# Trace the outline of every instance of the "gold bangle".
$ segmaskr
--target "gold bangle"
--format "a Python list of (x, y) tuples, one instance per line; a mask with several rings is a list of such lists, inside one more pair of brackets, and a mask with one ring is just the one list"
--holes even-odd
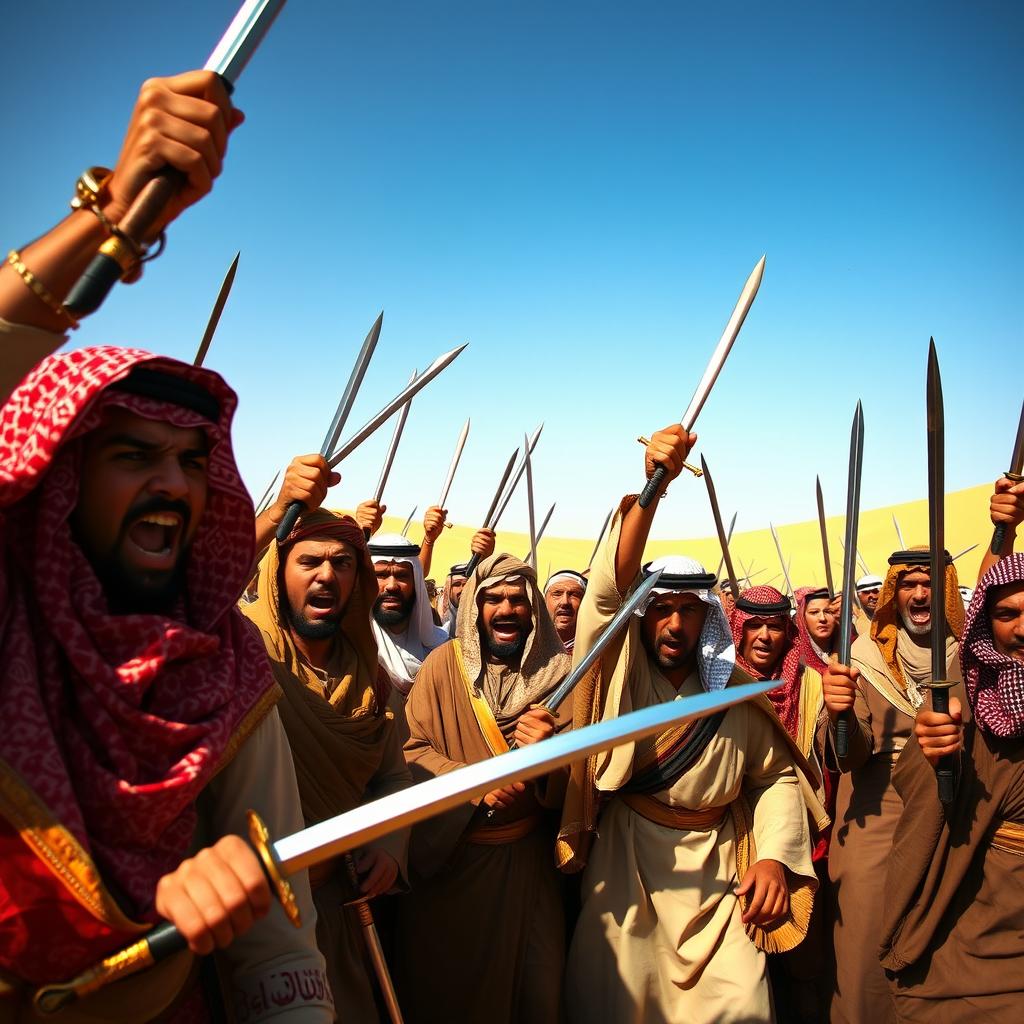
[(8, 253), (7, 261), (27, 286), (51, 311), (67, 320), (72, 330), (79, 328), (79, 322), (50, 292), (37, 276), (31, 272), (22, 260), (21, 255), (17, 250), (12, 250)]

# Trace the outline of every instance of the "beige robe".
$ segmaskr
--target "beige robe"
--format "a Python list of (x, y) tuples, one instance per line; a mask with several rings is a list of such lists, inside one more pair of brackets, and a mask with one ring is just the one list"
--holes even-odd
[[(684, 831), (659, 825), (631, 809), (621, 798), (608, 798), (583, 878), (582, 909), (571, 946), (566, 979), (566, 1006), (572, 1024), (606, 1021), (616, 1024), (668, 1024), (672, 1022), (765, 1022), (773, 1020), (765, 957), (748, 936), (737, 896), (737, 845), (734, 824), (728, 813), (717, 827)], [(752, 810), (752, 860), (777, 859), (802, 884), (808, 917), (815, 879), (806, 806), (791, 749), (776, 718), (750, 703), (729, 708), (717, 733), (695, 762), (669, 789), (653, 795), (666, 806), (693, 810), (723, 807), (744, 796)], [(703, 691), (696, 673), (677, 692), (647, 656), (640, 639), (640, 620), (635, 618), (602, 657), (601, 673), (605, 692), (601, 718), (611, 718), (635, 709)], [(622, 604), (613, 573), (620, 523), (618, 516), (595, 562), (578, 620), (574, 659), (581, 659)], [(597, 790), (610, 795), (629, 781), (636, 761), (650, 751), (652, 740), (621, 746), (596, 758)]]
[[(830, 1015), (834, 1024), (891, 1024), (895, 1019), (890, 990), (878, 958), (884, 912), (884, 880), (894, 833), (904, 806), (892, 783), (892, 772), (901, 751), (912, 734), (915, 710), (887, 667), (877, 644), (867, 633), (854, 641), (850, 660), (862, 673), (855, 701), (855, 722), (850, 730), (849, 757), (838, 761), (841, 772), (829, 864), (834, 919), (833, 936), (836, 959), (836, 990)], [(952, 644), (948, 664), (950, 678), (959, 680), (958, 646)], [(950, 691), (966, 706), (962, 684)]]

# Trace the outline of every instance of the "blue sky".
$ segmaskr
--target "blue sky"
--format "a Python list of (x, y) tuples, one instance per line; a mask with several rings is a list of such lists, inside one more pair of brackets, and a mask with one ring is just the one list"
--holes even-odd
[[(382, 307), (385, 329), (349, 425), (356, 427), (438, 353), (468, 340), (469, 350), (414, 405), (385, 500), (397, 515), (436, 501), (458, 431), (468, 414), (474, 425), (448, 507), (455, 522), (480, 519), (508, 454), (541, 419), (547, 424), (534, 461), (538, 506), (558, 502), (551, 535), (591, 535), (612, 503), (642, 482), (637, 437), (680, 416), (750, 269), (763, 252), (769, 259), (760, 295), (697, 428), (726, 514), (740, 509), (739, 530), (813, 517), (815, 474), (820, 472), (830, 512), (843, 507), (850, 419), (860, 397), (866, 417), (865, 509), (926, 494), (924, 394), (928, 335), (938, 342), (946, 401), (948, 489), (994, 479), (1007, 465), (1022, 394), (1020, 283), (1024, 9), (1014, 2), (860, 4), (435, 2), (322, 3), (292, 0), (240, 81), (235, 100), (247, 113), (214, 193), (173, 227), (167, 253), (82, 327), (73, 343), (132, 343), (190, 360), (229, 259), (241, 249), (239, 275), (208, 360), (241, 394), (235, 448), (255, 496), (292, 454), (318, 448), (364, 334)], [(57, 0), (7, 10), (0, 50), (7, 84), (0, 119), (5, 154), (0, 219), (9, 246), (27, 241), (61, 216), (75, 177), (89, 163), (113, 163), (139, 83), (202, 63), (234, 13), (234, 0), (153, 4), (108, 2), (83, 19), (78, 4)], [(703, 536), (713, 531), (702, 486), (677, 484), (655, 527), (658, 536)], [(391, 430), (387, 426), (346, 464), (333, 503), (349, 505), (372, 492)], [(516, 497), (502, 524), (525, 528), (525, 500)]]

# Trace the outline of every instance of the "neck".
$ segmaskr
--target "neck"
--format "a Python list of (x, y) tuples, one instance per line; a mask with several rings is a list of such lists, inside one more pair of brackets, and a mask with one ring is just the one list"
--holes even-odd
[(575, 624), (573, 624), (568, 627), (560, 629), (556, 625), (556, 631), (563, 644), (569, 643), (574, 640), (575, 632)]
[(399, 636), (407, 631), (409, 623), (409, 619), (407, 618), (396, 623), (390, 624), (385, 624), (383, 627), (391, 636)]
[(321, 671), (326, 671), (328, 663), (333, 652), (335, 640), (334, 636), (323, 639), (310, 639), (302, 636), (292, 629), (291, 634), (295, 646), (304, 659), (313, 667)]
[(521, 661), (521, 653), (512, 658), (501, 658), (492, 654), (485, 650), (485, 664), (501, 669), (519, 669)]
[(661, 673), (673, 687), (677, 692), (688, 678), (693, 674), (696, 669), (696, 654), (689, 656), (679, 667), (671, 669), (660, 668)]

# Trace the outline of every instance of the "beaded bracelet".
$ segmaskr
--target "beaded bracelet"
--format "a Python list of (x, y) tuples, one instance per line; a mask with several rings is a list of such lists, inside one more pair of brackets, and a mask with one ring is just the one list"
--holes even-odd
[(15, 271), (30, 290), (55, 314), (65, 319), (73, 331), (79, 327), (79, 321), (59, 302), (39, 279), (25, 264), (17, 250), (11, 250), (7, 256), (7, 262)]

